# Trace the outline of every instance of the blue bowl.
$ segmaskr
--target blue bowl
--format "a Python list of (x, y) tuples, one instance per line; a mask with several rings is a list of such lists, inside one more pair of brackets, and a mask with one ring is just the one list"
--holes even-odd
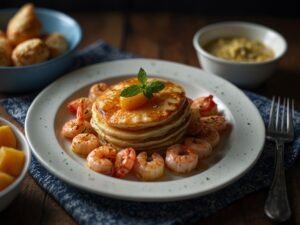
[[(42, 89), (61, 75), (71, 66), (74, 58), (74, 54), (82, 38), (82, 32), (79, 24), (74, 19), (67, 15), (57, 11), (40, 8), (36, 8), (35, 11), (43, 26), (43, 33), (59, 32), (66, 38), (69, 44), (69, 49), (63, 54), (57, 57), (41, 63), (28, 66), (18, 67), (10, 66), (12, 67), (6, 67), (0, 66), (0, 93), (21, 93)], [(6, 9), (4, 10), (0, 10), (0, 29), (5, 30), (9, 20), (11, 19), (18, 9)]]

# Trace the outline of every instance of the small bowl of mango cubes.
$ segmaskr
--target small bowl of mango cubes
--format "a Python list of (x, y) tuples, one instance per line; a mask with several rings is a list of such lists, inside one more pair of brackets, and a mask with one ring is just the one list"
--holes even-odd
[(19, 129), (14, 125), (8, 121), (0, 117), (0, 212), (6, 208), (16, 197), (20, 189), (22, 183), (27, 173), (30, 163), (31, 158), (31, 154), (30, 149), (25, 137)]

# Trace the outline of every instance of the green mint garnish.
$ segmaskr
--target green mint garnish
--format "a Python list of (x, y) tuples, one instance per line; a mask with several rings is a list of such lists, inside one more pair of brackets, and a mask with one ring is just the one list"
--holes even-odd
[(152, 82), (146, 86), (146, 89), (150, 89), (148, 90), (152, 93), (156, 93), (160, 91), (164, 88), (164, 83), (163, 83), (159, 81), (154, 81)]
[(144, 96), (145, 96), (149, 99), (150, 99), (154, 96), (153, 95), (150, 88), (146, 87), (143, 91)]
[(142, 93), (142, 90), (140, 86), (136, 85), (133, 85), (123, 90), (121, 94), (122, 97), (131, 97), (136, 95), (140, 93), (141, 91)]
[(151, 99), (153, 97), (153, 93), (156, 93), (162, 90), (165, 86), (163, 82), (157, 80), (152, 82), (147, 82), (147, 75), (144, 69), (142, 68), (141, 67), (138, 73), (138, 81), (139, 81), (141, 85), (133, 85), (126, 88), (121, 92), (120, 96), (125, 97), (131, 97), (136, 95), (142, 92), (148, 99)]
[(146, 85), (147, 79), (147, 75), (144, 69), (142, 68), (141, 67), (138, 73), (138, 80), (142, 85)]

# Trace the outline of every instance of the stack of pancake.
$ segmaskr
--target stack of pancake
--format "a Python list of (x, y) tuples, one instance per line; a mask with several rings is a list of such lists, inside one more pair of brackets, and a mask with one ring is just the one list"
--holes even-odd
[[(136, 78), (132, 78), (121, 82), (112, 86), (107, 90), (95, 102), (93, 106), (91, 124), (98, 134), (103, 145), (109, 145), (119, 150), (127, 147), (131, 147), (138, 151), (144, 151), (163, 150), (173, 144), (181, 142), (187, 130), (190, 120), (190, 107), (189, 102), (186, 97), (184, 89), (180, 86), (172, 82), (159, 79), (165, 84), (165, 88), (159, 92), (154, 94), (153, 98), (150, 99), (146, 105), (134, 110), (125, 110), (120, 107), (120, 93), (127, 87), (140, 84)], [(147, 80), (151, 83), (151, 78)]]

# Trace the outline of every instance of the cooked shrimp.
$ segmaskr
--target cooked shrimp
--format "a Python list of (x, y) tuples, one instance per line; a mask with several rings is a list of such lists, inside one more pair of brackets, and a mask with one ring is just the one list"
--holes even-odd
[(166, 150), (166, 154), (165, 161), (168, 168), (178, 173), (187, 173), (195, 169), (198, 163), (198, 156), (194, 151), (187, 147), (181, 144), (176, 144), (171, 146)]
[(118, 152), (116, 156), (115, 167), (114, 176), (120, 178), (122, 178), (126, 176), (132, 169), (136, 159), (136, 153), (134, 149), (132, 148), (125, 148)]
[(219, 132), (222, 132), (227, 127), (227, 123), (225, 117), (220, 115), (212, 115), (214, 116), (201, 117), (201, 119), (200, 119), (203, 124), (213, 128)]
[(85, 121), (81, 121), (76, 118), (77, 119), (72, 119), (68, 121), (63, 125), (62, 130), (61, 132), (63, 136), (69, 139), (71, 139), (75, 137), (77, 135), (81, 133), (89, 133), (93, 132), (93, 130), (89, 122)]
[(92, 114), (91, 110), (92, 106), (92, 101), (89, 99), (85, 97), (81, 97), (79, 98), (74, 100), (68, 103), (67, 107), (69, 111), (76, 114), (79, 107), (83, 107), (83, 113), (84, 119), (89, 120), (91, 118)]
[(211, 144), (205, 140), (204, 139), (188, 137), (184, 139), (184, 145), (191, 149), (196, 153), (198, 154), (199, 160), (202, 159), (204, 159), (208, 157), (212, 154), (213, 150)]
[(192, 102), (191, 107), (191, 122), (188, 128), (188, 134), (193, 135), (193, 136), (199, 133), (203, 128), (204, 130), (203, 126), (208, 126), (212, 127), (218, 131), (221, 131), (225, 129), (227, 124), (225, 119), (224, 116), (218, 115), (216, 114), (218, 113), (217, 104), (213, 101), (213, 97), (214, 96), (210, 95), (206, 97), (201, 97)]
[(201, 116), (205, 116), (216, 115), (218, 112), (217, 104), (214, 102), (213, 97), (212, 95), (208, 95), (210, 96), (201, 97), (193, 101), (191, 108), (198, 109)]
[(84, 114), (83, 109), (84, 111), (83, 103), (80, 103), (80, 107), (79, 105), (76, 115), (76, 118), (66, 122), (63, 126), (61, 131), (63, 136), (70, 139), (74, 138), (77, 134), (84, 133), (89, 133), (93, 132), (93, 130), (89, 122), (85, 121), (84, 116)]
[(133, 169), (133, 171), (138, 178), (138, 179), (146, 181), (151, 181), (159, 179), (164, 173), (164, 160), (161, 155), (157, 154), (159, 153), (153, 153), (149, 158), (146, 152), (142, 152), (137, 155), (135, 163)]
[(201, 116), (198, 109), (192, 108), (191, 109), (191, 121), (189, 125), (187, 130), (188, 134), (193, 136), (200, 132), (202, 128), (203, 124), (201, 121)]
[(100, 173), (111, 176), (113, 174), (114, 170), (114, 165), (117, 153), (117, 152), (114, 148), (107, 146), (100, 146), (89, 153), (87, 157), (87, 166), (91, 169), (99, 173)]
[(202, 139), (210, 143), (213, 148), (218, 144), (220, 140), (220, 136), (217, 130), (211, 127), (207, 126), (203, 126), (201, 131), (196, 135), (197, 138)]
[(73, 151), (78, 154), (85, 157), (94, 149), (100, 146), (100, 142), (98, 138), (93, 134), (87, 133), (80, 133), (74, 137), (72, 141), (71, 146), (72, 151)]
[(106, 83), (100, 82), (102, 83), (97, 83), (91, 86), (90, 90), (89, 91), (89, 98), (92, 102), (96, 100), (100, 95), (102, 95), (105, 90), (108, 89), (108, 85)]

